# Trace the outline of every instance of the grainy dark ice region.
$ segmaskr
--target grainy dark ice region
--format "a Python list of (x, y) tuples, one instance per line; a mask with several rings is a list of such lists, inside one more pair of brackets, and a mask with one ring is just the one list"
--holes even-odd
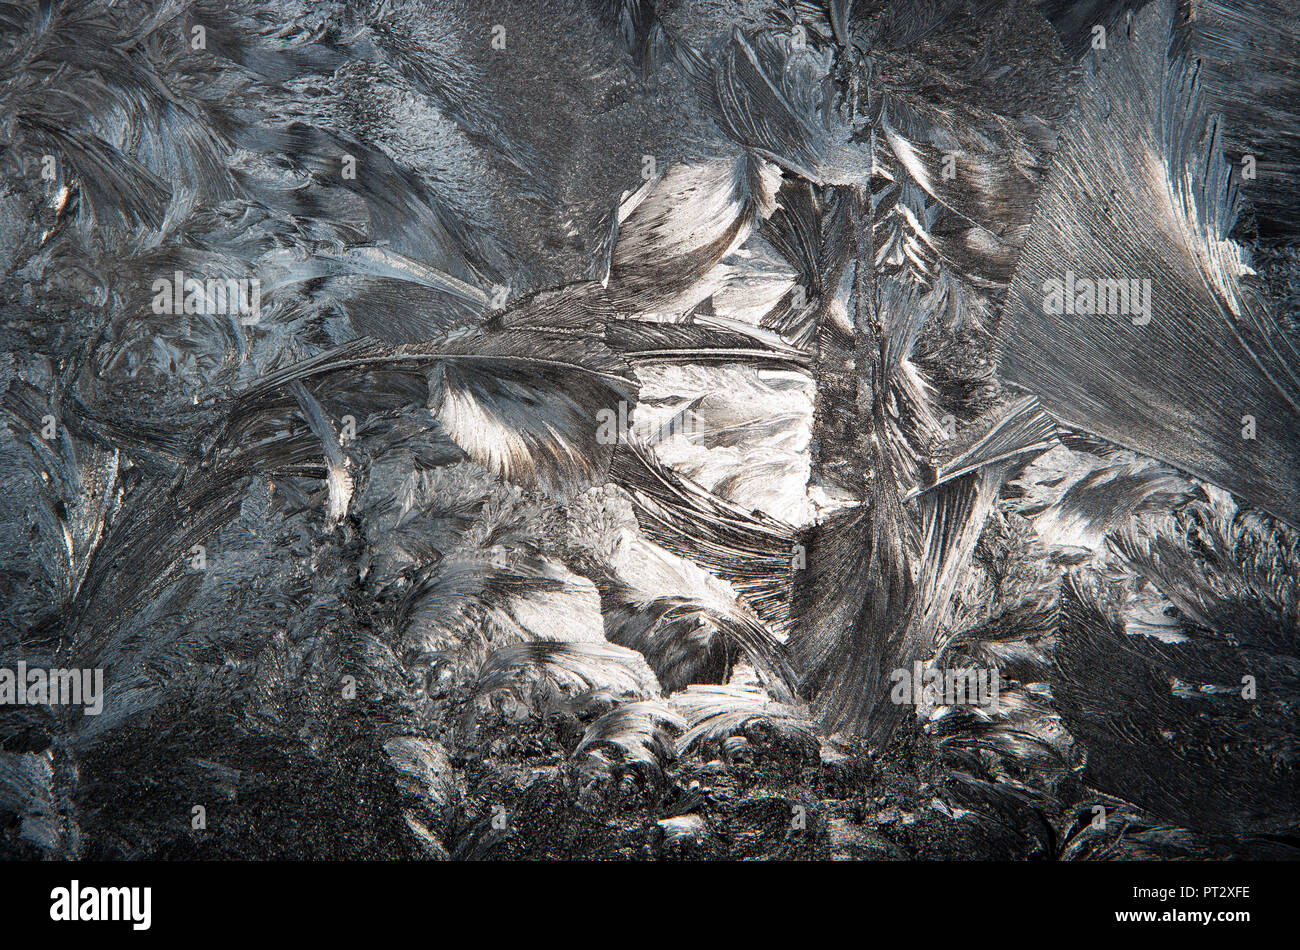
[(18, 0), (0, 3), (0, 858), (15, 860), (1105, 860), (1300, 858), (1300, 9), (1290, 0)]

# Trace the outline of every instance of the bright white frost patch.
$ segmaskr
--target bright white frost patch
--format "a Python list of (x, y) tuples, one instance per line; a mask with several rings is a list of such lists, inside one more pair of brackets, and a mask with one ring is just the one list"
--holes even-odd
[[(811, 520), (811, 507), (805, 494), (810, 472), (808, 446), (811, 436), (814, 390), (811, 380), (799, 372), (734, 367), (722, 368), (672, 365), (643, 370), (641, 395), (633, 423), (635, 437), (652, 445), (658, 459), (729, 501), (797, 525)], [(672, 422), (685, 413), (690, 415), (690, 424)]]

